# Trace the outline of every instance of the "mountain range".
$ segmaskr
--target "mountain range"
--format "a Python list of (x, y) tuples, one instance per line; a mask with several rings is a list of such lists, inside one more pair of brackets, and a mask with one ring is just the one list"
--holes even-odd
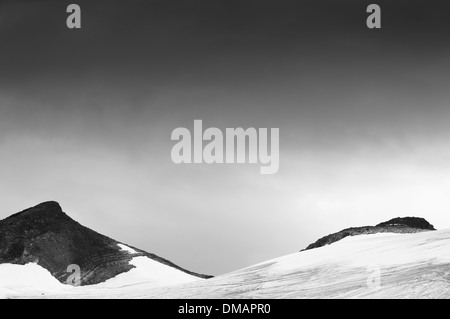
[[(400, 217), (372, 226), (348, 228), (321, 238), (301, 251), (215, 277), (199, 274), (182, 268), (163, 258), (107, 237), (79, 224), (64, 213), (57, 202), (45, 202), (0, 221), (0, 297), (7, 298), (450, 298), (450, 253), (450, 230), (436, 230), (426, 219), (414, 217)], [(79, 266), (82, 287), (74, 287), (66, 283), (71, 274), (68, 268), (71, 264)]]

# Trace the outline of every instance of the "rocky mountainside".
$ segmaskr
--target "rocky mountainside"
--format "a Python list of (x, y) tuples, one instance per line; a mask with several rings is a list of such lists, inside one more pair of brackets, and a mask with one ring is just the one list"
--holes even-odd
[(305, 250), (313, 249), (316, 248), (331, 244), (349, 236), (353, 236), (366, 234), (387, 233), (414, 233), (435, 230), (434, 226), (424, 219), (415, 217), (398, 217), (385, 222), (383, 222), (375, 226), (368, 226), (348, 228), (321, 238), (314, 243), (310, 244)]
[(81, 225), (63, 212), (59, 204), (55, 202), (46, 202), (25, 210), (0, 221), (0, 264), (6, 263), (23, 265), (31, 262), (36, 263), (49, 271), (55, 278), (64, 283), (71, 274), (67, 269), (69, 265), (78, 265), (81, 270), (81, 285), (88, 285), (100, 283), (132, 269), (134, 266), (129, 263), (133, 257), (145, 256), (163, 264), (200, 278), (208, 278), (209, 276), (193, 273), (178, 266), (169, 261), (158, 256), (133, 247), (133, 253), (125, 251), (117, 244), (121, 243)]

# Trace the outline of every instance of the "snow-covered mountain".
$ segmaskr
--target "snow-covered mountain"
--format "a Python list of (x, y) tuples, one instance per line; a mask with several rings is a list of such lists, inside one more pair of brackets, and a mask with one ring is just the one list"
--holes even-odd
[[(46, 202), (20, 212), (0, 221), (0, 288), (14, 285), (15, 279), (17, 284), (40, 287), (31, 283), (48, 281), (50, 288), (66, 282), (79, 268), (78, 284), (83, 285), (93, 285), (102, 283), (103, 286), (117, 286), (143, 282), (150, 282), (154, 285), (181, 283), (208, 277), (188, 271), (158, 256), (133, 247), (128, 246), (98, 233), (79, 224), (64, 213), (57, 202)], [(29, 277), (27, 273), (37, 273)], [(52, 278), (45, 279), (49, 274)]]
[[(6, 264), (0, 265), (0, 296), (14, 298), (26, 297), (47, 298), (450, 298), (450, 230), (427, 231), (433, 226), (428, 224), (416, 225), (417, 219), (412, 224), (400, 226), (404, 221), (387, 222), (379, 227), (403, 227), (423, 229), (417, 232), (390, 233), (386, 232), (349, 235), (338, 241), (271, 260), (227, 274), (206, 280), (176, 277), (184, 273), (150, 259), (132, 258), (131, 264), (136, 265), (138, 270), (123, 273), (102, 283), (90, 286), (74, 287), (61, 284), (47, 271), (37, 264), (16, 265)], [(133, 255), (137, 250), (123, 244), (118, 247), (125, 253)], [(150, 280), (143, 279), (149, 273), (155, 274)]]

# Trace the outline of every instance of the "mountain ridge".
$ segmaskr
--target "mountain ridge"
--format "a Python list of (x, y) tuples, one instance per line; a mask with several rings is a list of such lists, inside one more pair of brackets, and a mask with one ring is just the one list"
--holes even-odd
[(347, 228), (335, 233), (322, 237), (315, 242), (309, 245), (301, 251), (304, 251), (321, 247), (334, 243), (347, 237), (367, 234), (388, 233), (412, 233), (437, 230), (430, 223), (423, 218), (417, 217), (398, 217), (378, 224), (374, 226), (364, 226)]
[(56, 201), (47, 201), (14, 214), (0, 221), (0, 263), (7, 263), (24, 265), (31, 262), (36, 263), (49, 271), (60, 283), (65, 283), (71, 274), (67, 271), (67, 267), (74, 264), (79, 266), (81, 270), (81, 285), (90, 285), (100, 283), (126, 272), (134, 268), (129, 262), (135, 257), (144, 256), (170, 267), (174, 268), (193, 276), (201, 278), (211, 278), (211, 276), (196, 273), (185, 269), (155, 254), (127, 245), (135, 251), (135, 253), (124, 251), (118, 244), (125, 244), (98, 233), (80, 224), (65, 213)]

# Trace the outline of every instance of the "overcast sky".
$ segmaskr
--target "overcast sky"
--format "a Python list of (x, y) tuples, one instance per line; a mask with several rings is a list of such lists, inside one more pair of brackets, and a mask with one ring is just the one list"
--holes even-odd
[[(0, 218), (47, 200), (59, 201), (65, 212), (84, 225), (120, 241), (157, 254), (191, 270), (216, 275), (299, 250), (320, 237), (350, 226), (371, 225), (399, 216), (422, 216), (438, 228), (450, 228), (450, 78), (449, 21), (440, 1), (312, 1), (257, 0), (23, 1), (1, 1), (0, 7)], [(172, 130), (178, 127), (193, 128), (193, 119), (203, 119), (203, 127), (276, 127), (280, 129), (280, 171), (274, 175), (259, 175), (259, 165), (175, 165), (170, 158)], [(82, 8), (82, 30), (69, 30), (66, 26), (66, 5), (75, 2)], [(366, 26), (366, 6), (374, 2), (382, 7), (382, 30), (369, 30)]]

